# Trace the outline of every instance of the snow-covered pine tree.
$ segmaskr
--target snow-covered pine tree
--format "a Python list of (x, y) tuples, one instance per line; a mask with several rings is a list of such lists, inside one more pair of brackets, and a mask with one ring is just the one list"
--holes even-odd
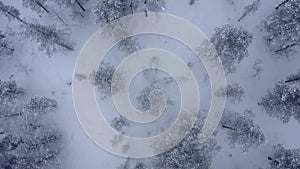
[(94, 13), (96, 16), (96, 23), (107, 23), (109, 22), (127, 15), (141, 12), (145, 12), (146, 17), (148, 12), (164, 12), (165, 10), (165, 0), (131, 0), (127, 1), (119, 0), (97, 0), (97, 3), (95, 8), (94, 9)]
[(249, 32), (245, 30), (242, 28), (238, 28), (231, 25), (224, 25), (224, 26), (220, 28), (216, 28), (214, 33), (211, 39), (211, 41), (214, 45), (217, 52), (222, 61), (224, 69), (227, 74), (236, 72), (236, 65), (240, 63), (244, 58), (248, 57), (248, 48), (253, 39), (253, 35)]
[(36, 120), (40, 120), (40, 117), (50, 112), (54, 112), (55, 111), (57, 107), (57, 103), (55, 100), (44, 97), (32, 97), (23, 107), (22, 113), (25, 117), (26, 115), (26, 120), (30, 121), (32, 123), (38, 124), (38, 121), (34, 121)]
[(286, 149), (281, 145), (280, 144), (273, 147), (273, 153), (268, 157), (270, 168), (271, 169), (299, 169), (300, 167), (300, 149)]
[(266, 112), (270, 117), (273, 117), (278, 119), (285, 123), (289, 122), (291, 118), (295, 118), (296, 120), (300, 122), (300, 81), (298, 80), (300, 76), (300, 72), (290, 76), (285, 80), (282, 80), (276, 83), (274, 87), (272, 89), (268, 90), (266, 95), (263, 97), (260, 103), (258, 103)]
[(13, 19), (19, 21), (24, 26), (25, 30), (24, 35), (27, 37), (31, 38), (36, 41), (39, 45), (39, 49), (45, 51), (47, 55), (52, 55), (53, 53), (58, 51), (58, 47), (72, 51), (73, 49), (72, 44), (73, 43), (69, 41), (69, 38), (70, 34), (62, 30), (57, 29), (54, 25), (45, 26), (38, 23), (30, 23), (21, 18), (21, 14), (20, 14), (19, 10), (12, 6), (4, 5), (1, 0), (0, 3), (0, 12), (10, 19)]
[(60, 48), (65, 49), (71, 51), (73, 50), (73, 46), (72, 42), (69, 41), (70, 33), (68, 33), (62, 30), (58, 29), (53, 25), (47, 25), (49, 26), (42, 25), (38, 23), (31, 23), (25, 26), (25, 36), (32, 39), (37, 42), (39, 46), (39, 50), (44, 51), (45, 51), (47, 55), (51, 55), (56, 52), (58, 52)]
[(151, 166), (148, 168), (178, 168), (203, 169), (207, 169), (211, 167), (213, 159), (216, 155), (216, 153), (222, 148), (217, 145), (217, 141), (213, 138), (211, 138), (204, 143), (200, 143), (198, 136), (201, 132), (201, 128), (203, 124), (203, 120), (197, 119), (192, 129), (181, 142), (174, 147), (168, 151), (149, 159)]
[[(242, 151), (245, 152), (252, 148), (257, 148), (261, 145), (265, 143), (265, 137), (261, 130), (259, 126), (255, 124), (253, 120), (246, 115), (241, 115), (237, 113), (233, 113), (227, 112), (224, 116), (221, 123), (223, 129), (225, 129), (227, 134), (227, 138), (231, 146), (239, 145), (242, 146)], [(251, 110), (250, 113), (252, 112)], [(248, 112), (244, 113), (245, 114)]]
[(57, 169), (61, 168), (61, 162), (59, 157), (59, 153), (61, 149), (61, 135), (55, 130), (50, 127), (43, 118), (45, 114), (55, 111), (57, 104), (55, 100), (43, 97), (35, 97), (31, 99), (23, 105), (20, 105), (21, 97), (24, 93), (23, 89), (18, 87), (15, 81), (4, 82), (0, 81), (0, 168), (7, 169), (38, 169), (42, 168), (49, 169)]
[(97, 0), (96, 6), (94, 7), (93, 11), (96, 17), (96, 23), (101, 23), (103, 24), (108, 23), (114, 20), (122, 17), (129, 14), (129, 10), (128, 12), (129, 7), (127, 1), (119, 0)]
[(274, 53), (281, 55), (289, 55), (295, 52), (295, 51), (300, 44), (300, 0), (287, 0), (282, 3), (276, 7), (277, 9), (269, 16), (264, 20), (263, 25), (264, 28), (267, 33), (266, 38), (266, 43)]
[[(49, 169), (60, 169), (61, 167), (60, 153), (62, 144), (62, 138), (59, 132), (51, 128), (46, 122), (43, 118), (45, 115), (56, 110), (56, 101), (48, 98), (42, 97), (35, 97), (30, 99), (30, 101), (26, 102), (21, 110), (15, 110), (20, 115), (16, 116), (8, 116), (4, 119), (0, 119), (0, 123), (1, 125), (4, 121), (7, 126), (6, 129), (10, 129), (3, 131), (2, 137), (0, 137), (0, 168), (19, 169), (17, 168), (32, 169), (38, 169), (42, 168)], [(6, 121), (12, 121), (9, 123)]]

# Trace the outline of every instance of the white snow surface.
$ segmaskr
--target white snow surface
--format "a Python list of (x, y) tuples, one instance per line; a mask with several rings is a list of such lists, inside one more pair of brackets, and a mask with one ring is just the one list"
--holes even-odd
[[(218, 137), (218, 143), (222, 148), (213, 161), (212, 169), (254, 169), (265, 168), (268, 162), (267, 157), (270, 153), (273, 145), (279, 144), (283, 144), (285, 148), (300, 148), (300, 136), (299, 131), (300, 125), (297, 121), (293, 120), (286, 124), (269, 117), (257, 104), (266, 93), (267, 89), (272, 88), (277, 81), (297, 71), (300, 67), (300, 58), (295, 55), (288, 58), (280, 58), (271, 54), (263, 39), (264, 33), (260, 29), (260, 25), (263, 19), (267, 17), (274, 9), (277, 4), (281, 2), (280, 0), (262, 0), (262, 4), (259, 10), (254, 14), (247, 17), (240, 22), (235, 21), (242, 13), (242, 8), (253, 1), (248, 0), (236, 1), (234, 5), (230, 4), (230, 0), (196, 0), (195, 5), (190, 6), (187, 0), (167, 0), (165, 12), (179, 16), (184, 18), (196, 25), (210, 38), (213, 33), (215, 27), (219, 27), (227, 23), (242, 27), (254, 34), (254, 39), (249, 49), (249, 57), (244, 60), (239, 64), (237, 73), (228, 75), (227, 78), (228, 83), (233, 82), (239, 82), (245, 90), (246, 94), (242, 103), (238, 104), (227, 103), (227, 109), (236, 112), (241, 112), (247, 109), (252, 109), (255, 114), (255, 121), (261, 128), (266, 137), (266, 143), (259, 148), (251, 150), (244, 154), (239, 147), (230, 148), (224, 134), (220, 131)], [(71, 87), (65, 83), (71, 82), (75, 63), (81, 49), (86, 41), (100, 26), (94, 23), (94, 18), (91, 13), (85, 20), (79, 21), (75, 20), (73, 21), (66, 19), (68, 25), (72, 32), (71, 38), (76, 44), (73, 52), (65, 52), (56, 54), (49, 58), (41, 52), (37, 51), (35, 43), (25, 39), (19, 38), (14, 39), (16, 50), (13, 57), (0, 63), (0, 76), (1, 80), (8, 80), (9, 76), (13, 74), (18, 85), (26, 89), (26, 97), (36, 96), (34, 95), (51, 97), (57, 100), (59, 105), (59, 109), (56, 113), (56, 117), (54, 121), (64, 134), (65, 144), (63, 152), (64, 169), (113, 169), (125, 161), (126, 159), (116, 156), (101, 149), (89, 139), (82, 129), (77, 119), (73, 104)], [(26, 9), (21, 10), (23, 15), (29, 18), (34, 17), (44, 23), (57, 23), (62, 26), (57, 20), (53, 21), (43, 14), (40, 19), (37, 14)], [(260, 79), (250, 78), (254, 71), (251, 67), (257, 59), (262, 60), (264, 70)], [(16, 1), (4, 0), (3, 2), (7, 4), (13, 4), (21, 9), (21, 3)], [(68, 11), (59, 10), (59, 13), (66, 18), (68, 18)], [(12, 22), (9, 27), (17, 26)], [(1, 30), (7, 25), (0, 25)], [(1, 15), (0, 20), (6, 20)], [(173, 48), (167, 45), (163, 48)], [(189, 59), (188, 55), (182, 58)], [(162, 38), (154, 41), (162, 41)], [(150, 44), (144, 46), (154, 46)], [(22, 71), (26, 68), (26, 72)], [(161, 45), (154, 45), (158, 47)]]

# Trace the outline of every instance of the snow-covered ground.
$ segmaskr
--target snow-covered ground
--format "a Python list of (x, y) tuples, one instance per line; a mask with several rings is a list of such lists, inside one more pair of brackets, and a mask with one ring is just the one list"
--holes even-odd
[[(237, 73), (227, 75), (227, 82), (239, 82), (246, 92), (245, 97), (241, 103), (237, 104), (227, 103), (227, 109), (236, 112), (240, 112), (251, 108), (255, 115), (255, 123), (260, 126), (266, 138), (266, 143), (256, 149), (252, 149), (246, 153), (242, 152), (239, 146), (233, 148), (229, 147), (224, 133), (220, 132), (217, 138), (218, 143), (222, 148), (213, 161), (212, 169), (254, 169), (265, 168), (268, 164), (267, 157), (272, 150), (272, 145), (281, 144), (288, 149), (300, 148), (299, 122), (292, 120), (288, 123), (284, 124), (280, 121), (269, 117), (257, 104), (268, 89), (272, 88), (277, 81), (285, 78), (289, 75), (298, 71), (300, 67), (300, 58), (295, 55), (289, 58), (277, 57), (270, 52), (263, 39), (264, 33), (260, 28), (262, 20), (272, 13), (276, 4), (280, 3), (280, 0), (263, 0), (260, 9), (254, 14), (247, 17), (240, 22), (235, 21), (241, 14), (244, 6), (252, 2), (251, 0), (235, 1), (234, 5), (228, 0), (197, 0), (193, 6), (189, 5), (187, 0), (166, 0), (166, 12), (186, 19), (197, 26), (210, 38), (214, 32), (214, 28), (227, 24), (243, 27), (254, 35), (254, 39), (249, 48), (249, 56), (239, 64)], [(101, 149), (89, 139), (82, 129), (77, 119), (72, 98), (72, 86), (68, 85), (72, 80), (75, 63), (80, 51), (86, 41), (100, 26), (94, 23), (93, 15), (89, 14), (84, 20), (66, 21), (72, 33), (71, 38), (76, 44), (72, 52), (59, 53), (49, 57), (38, 51), (34, 43), (27, 39), (15, 38), (13, 42), (16, 48), (13, 58), (0, 62), (0, 77), (2, 81), (8, 80), (12, 73), (18, 85), (26, 89), (26, 97), (37, 96), (46, 96), (57, 100), (59, 106), (54, 121), (64, 134), (64, 141), (63, 160), (65, 169), (112, 169), (124, 162), (124, 158), (118, 157)], [(180, 48), (180, 44), (164, 37), (154, 36), (148, 36), (140, 39), (142, 48), (155, 47), (167, 49), (187, 60), (195, 57), (191, 52), (184, 48)], [(4, 0), (5, 4), (12, 4), (20, 8), (23, 15), (30, 18), (35, 17), (44, 23), (55, 23), (62, 27), (58, 20), (53, 21), (45, 16), (40, 18), (34, 13), (22, 8), (20, 2)], [(197, 64), (193, 71), (198, 73), (198, 82), (203, 84), (202, 95), (209, 94), (209, 85), (204, 75), (199, 73), (203, 68), (202, 64)], [(255, 73), (252, 67), (258, 58), (262, 61), (263, 70), (260, 79), (249, 77)], [(67, 19), (68, 11), (60, 10), (60, 14)], [(110, 100), (101, 101), (100, 105), (111, 104)], [(122, 57), (111, 54), (106, 57)], [(9, 27), (18, 27), (12, 22)], [(133, 88), (141, 87), (137, 82)], [(138, 94), (134, 90), (132, 99)], [(6, 25), (1, 24), (0, 29), (5, 28)], [(104, 106), (107, 112), (110, 106)], [(201, 100), (209, 100), (209, 96)], [(112, 116), (107, 115), (110, 122)], [(208, 102), (202, 105), (206, 108)], [(1, 15), (0, 20), (6, 19)], [(89, 9), (93, 7), (90, 3)], [(178, 97), (175, 93), (173, 97)]]

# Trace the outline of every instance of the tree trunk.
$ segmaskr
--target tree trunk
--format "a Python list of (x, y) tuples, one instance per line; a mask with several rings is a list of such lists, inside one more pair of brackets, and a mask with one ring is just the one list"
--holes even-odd
[(239, 22), (248, 15), (246, 14), (248, 13), (244, 13), (237, 21)]
[(282, 6), (286, 4), (289, 0), (284, 0), (283, 2), (278, 5), (277, 5), (275, 9), (277, 10), (278, 9)]
[(291, 79), (285, 81), (285, 83), (293, 82), (296, 81), (300, 80), (300, 77), (295, 78)]
[(237, 129), (234, 128), (226, 125), (222, 125), (223, 128), (236, 131)]
[(66, 44), (61, 42), (57, 42), (56, 44), (65, 48), (71, 51), (75, 50), (70, 46)]
[(275, 53), (283, 52), (284, 51), (297, 45), (297, 43), (293, 43), (293, 44), (283, 47), (282, 48), (275, 51)]
[(5, 115), (2, 117), (13, 117), (22, 115), (22, 113), (17, 113), (13, 114)]
[(45, 7), (39, 2), (35, 1), (35, 3), (39, 6), (47, 13), (49, 13), (49, 10)]
[(17, 16), (16, 16), (10, 12), (2, 8), (0, 8), (0, 10), (4, 12), (15, 19), (22, 23), (26, 25), (30, 25), (29, 24)]
[(132, 15), (134, 13), (133, 9), (133, 5), (131, 1), (130, 7)]
[(273, 161), (277, 163), (278, 166), (279, 164), (278, 160), (274, 160), (272, 157), (268, 157), (268, 160)]
[(75, 1), (79, 7), (80, 7), (82, 11), (86, 11), (86, 10), (81, 3), (77, 0), (75, 0)]

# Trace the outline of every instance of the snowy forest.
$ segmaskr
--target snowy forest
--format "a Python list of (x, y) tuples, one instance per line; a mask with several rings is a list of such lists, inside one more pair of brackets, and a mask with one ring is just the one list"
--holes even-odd
[[(0, 0), (0, 169), (300, 169), (300, 0)], [(72, 83), (73, 73), (77, 58), (86, 41), (100, 28), (111, 22), (132, 14), (142, 13), (146, 19), (150, 12), (157, 12), (171, 14), (185, 19), (198, 27), (209, 38), (221, 60), (225, 72), (227, 84), (226, 88), (218, 90), (216, 95), (226, 96), (226, 103), (224, 112), (218, 127), (212, 136), (204, 143), (200, 143), (197, 138), (204, 123), (211, 96), (210, 79), (202, 63), (192, 51), (179, 41), (162, 35), (144, 34), (130, 37), (121, 41), (109, 51), (93, 76), (98, 105), (103, 109), (105, 120), (122, 135), (142, 138), (154, 136), (167, 129), (175, 119), (180, 105), (180, 91), (174, 79), (168, 73), (154, 69), (145, 70), (137, 74), (130, 87), (130, 99), (134, 107), (146, 113), (151, 107), (151, 91), (158, 89), (166, 94), (166, 105), (163, 116), (153, 124), (136, 124), (119, 114), (112, 103), (111, 92), (113, 75), (118, 66), (126, 56), (142, 49), (153, 48), (160, 48), (171, 51), (181, 57), (197, 78), (201, 99), (201, 109), (193, 127), (180, 143), (164, 153), (148, 158), (119, 157), (100, 148), (86, 135), (77, 118), (72, 97)], [(110, 36), (118, 36), (118, 32), (111, 32)], [(118, 144), (118, 139), (111, 144)]]

